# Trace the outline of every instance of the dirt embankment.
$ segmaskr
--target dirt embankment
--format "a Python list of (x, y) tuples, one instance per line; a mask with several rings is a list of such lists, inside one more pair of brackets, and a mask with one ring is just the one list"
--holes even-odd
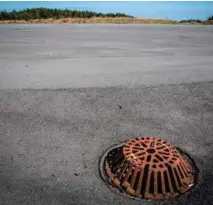
[(69, 23), (79, 23), (98, 24), (105, 24), (109, 23), (116, 24), (172, 24), (176, 25), (180, 24), (189, 25), (208, 25), (213, 24), (213, 21), (207, 21), (203, 23), (193, 22), (181, 23), (177, 21), (175, 21), (164, 19), (144, 19), (136, 18), (118, 17), (114, 18), (112, 17), (102, 18), (104, 17), (99, 18), (95, 17), (97, 18), (65, 18), (55, 19), (51, 18), (49, 19), (45, 19), (27, 20), (29, 21), (21, 20), (4, 20), (0, 21), (0, 24), (50, 24)]

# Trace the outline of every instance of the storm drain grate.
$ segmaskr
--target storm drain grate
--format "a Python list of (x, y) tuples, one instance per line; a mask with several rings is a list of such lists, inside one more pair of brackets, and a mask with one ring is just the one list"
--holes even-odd
[(123, 192), (134, 197), (140, 197), (146, 199), (166, 199), (177, 196), (186, 192), (196, 183), (197, 173), (189, 159), (185, 156), (180, 151), (163, 140), (159, 138), (149, 137), (145, 137), (143, 138), (138, 138), (127, 141), (126, 143), (109, 151), (104, 157), (103, 168), (107, 181), (122, 192)]

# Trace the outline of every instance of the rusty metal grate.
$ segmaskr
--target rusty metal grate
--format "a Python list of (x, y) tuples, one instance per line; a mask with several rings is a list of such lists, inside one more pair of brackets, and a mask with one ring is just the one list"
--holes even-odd
[(141, 197), (145, 199), (166, 199), (177, 196), (189, 190), (191, 186), (195, 184), (196, 174), (189, 160), (177, 149), (169, 144), (165, 141), (159, 138), (149, 137), (142, 138), (138, 138), (127, 141), (123, 146), (113, 149), (107, 153), (104, 164), (104, 170), (106, 174), (108, 182), (112, 182), (113, 186), (130, 195), (136, 197)]

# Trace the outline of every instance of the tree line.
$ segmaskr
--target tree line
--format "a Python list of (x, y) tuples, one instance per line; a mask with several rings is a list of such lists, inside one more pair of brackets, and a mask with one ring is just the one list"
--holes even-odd
[(67, 9), (63, 10), (59, 9), (37, 8), (33, 8), (31, 9), (27, 9), (19, 11), (13, 10), (12, 12), (2, 11), (0, 13), (0, 20), (24, 20), (41, 19), (56, 18), (54, 19), (65, 18), (83, 18), (102, 17), (129, 17), (133, 18), (133, 16), (130, 16), (123, 13), (109, 13), (103, 14), (105, 13), (99, 13), (88, 11), (69, 10)]
[[(27, 9), (19, 11), (14, 10), (10, 12), (5, 11), (0, 11), (0, 20), (27, 20), (25, 21), (36, 19), (46, 19), (51, 18), (55, 19), (66, 18), (83, 18), (102, 17), (124, 17), (135, 18), (132, 16), (130, 16), (123, 13), (100, 13), (89, 11), (67, 10), (69, 9), (64, 10), (60, 9), (39, 8), (30, 8), (32, 9)], [(181, 23), (192, 22), (202, 23), (205, 22), (198, 19), (190, 19), (188, 20), (184, 20), (180, 21)], [(213, 20), (213, 15), (206, 20), (208, 21)]]
[(181, 20), (180, 23), (193, 23), (194, 22), (199, 23), (203, 23), (205, 22), (198, 19), (189, 19), (187, 20)]
[(204, 22), (213, 20), (213, 16), (209, 17), (208, 17), (206, 21), (203, 21), (199, 19), (191, 19), (185, 20), (181, 20), (180, 23), (189, 23), (193, 22), (200, 23), (204, 23)]
[(209, 20), (213, 20), (213, 16), (212, 16), (207, 19)]

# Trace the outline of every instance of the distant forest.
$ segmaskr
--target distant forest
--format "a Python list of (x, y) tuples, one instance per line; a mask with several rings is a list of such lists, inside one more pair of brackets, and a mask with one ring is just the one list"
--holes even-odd
[(31, 8), (33, 9), (28, 9), (20, 11), (13, 10), (12, 12), (2, 11), (0, 13), (0, 20), (23, 20), (42, 19), (55, 18), (53, 19), (68, 18), (83, 18), (102, 17), (128, 17), (133, 18), (133, 16), (130, 16), (123, 13), (105, 13), (107, 14), (102, 13), (98, 13), (89, 11), (87, 11), (68, 10), (68, 9), (63, 10), (57, 9), (37, 8)]
[[(4, 11), (0, 11), (0, 20), (26, 20), (24, 21), (39, 19), (48, 19), (73, 18), (83, 18), (102, 17), (114, 17), (112, 18), (118, 17), (122, 17), (135, 18), (132, 16), (130, 16), (123, 13), (100, 13), (88, 11), (69, 10), (67, 9), (63, 10), (59, 9), (38, 8), (37, 8), (33, 8), (31, 9), (27, 9), (19, 11), (14, 10), (11, 12)], [(184, 20), (180, 21), (180, 23), (188, 23), (193, 22), (200, 23), (204, 23), (208, 21), (213, 21), (213, 16), (211, 16), (205, 21), (202, 21), (198, 19), (194, 19)]]
[(206, 21), (204, 21), (197, 19), (191, 19), (185, 20), (181, 20), (180, 23), (188, 23), (192, 22), (203, 23), (207, 21), (212, 21), (213, 20), (213, 16), (209, 17)]
[(212, 16), (207, 19), (209, 20), (213, 20), (213, 16)]

